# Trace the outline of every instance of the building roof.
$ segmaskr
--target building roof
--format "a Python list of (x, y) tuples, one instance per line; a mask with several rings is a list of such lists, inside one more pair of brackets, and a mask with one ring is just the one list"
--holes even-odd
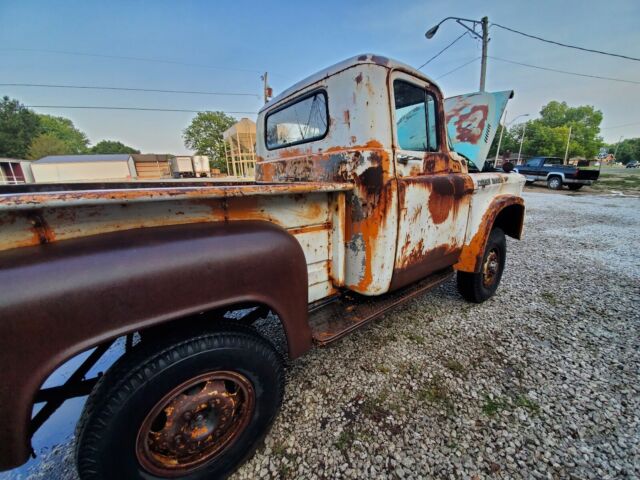
[(432, 84), (436, 83), (423, 73), (415, 68), (401, 62), (396, 61), (380, 55), (367, 53), (352, 57), (322, 70), (304, 79), (285, 90), (262, 107), (261, 112), (302, 89), (323, 79), (334, 75), (342, 71), (355, 66), (363, 64), (375, 64), (390, 69), (396, 69), (405, 71)]
[(168, 154), (132, 154), (133, 160), (136, 162), (168, 162), (170, 157)]
[(0, 163), (17, 163), (21, 162), (30, 161), (30, 160), (21, 159), (2, 157), (0, 157)]
[(52, 155), (44, 157), (34, 162), (36, 164), (72, 163), (110, 162), (127, 162), (131, 156), (130, 154), (92, 154), (88, 155)]

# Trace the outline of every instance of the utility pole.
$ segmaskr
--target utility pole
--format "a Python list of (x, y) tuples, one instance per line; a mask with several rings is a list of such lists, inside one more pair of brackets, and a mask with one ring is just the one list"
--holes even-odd
[(489, 21), (487, 15), (481, 19), (482, 33), (482, 53), (481, 66), (480, 87), (480, 91), (483, 92), (485, 91), (486, 72), (487, 57), (488, 45), (489, 40), (488, 35), (488, 27)]
[(568, 151), (569, 147), (570, 137), (571, 139), (572, 126), (570, 126), (569, 129), (568, 137), (566, 147), (565, 153), (564, 160), (563, 164), (567, 164)]
[(266, 72), (260, 77), (263, 81), (263, 90), (264, 100), (265, 104), (269, 101), (272, 96), (272, 89), (268, 84), (268, 72)]
[(617, 161), (617, 154), (618, 148), (623, 138), (623, 136), (622, 135), (619, 139), (617, 144), (616, 145), (616, 149), (615, 147), (613, 158), (614, 156), (614, 161)]
[(523, 125), (523, 130), (520, 143), (518, 155), (518, 164), (520, 164), (521, 154), (523, 145), (523, 141), (525, 136), (527, 122), (526, 121)]
[[(482, 56), (480, 82), (480, 91), (485, 92), (486, 74), (486, 65), (488, 56), (489, 30), (489, 20), (487, 16), (484, 16), (480, 21), (476, 20), (457, 17), (447, 17), (431, 28), (425, 33), (425, 37), (429, 39), (433, 38), (442, 23), (448, 20), (453, 20), (468, 31), (473, 36), (481, 40), (482, 42)], [(481, 36), (476, 29), (479, 24), (483, 34)]]

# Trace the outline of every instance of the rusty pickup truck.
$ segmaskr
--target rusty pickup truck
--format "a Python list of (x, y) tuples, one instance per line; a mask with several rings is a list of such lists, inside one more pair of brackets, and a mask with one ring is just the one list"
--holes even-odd
[[(89, 395), (76, 431), (76, 462), (80, 479), (147, 478), (222, 478), (230, 473), (249, 456), (269, 430), (283, 400), (285, 358), (295, 359), (313, 347), (331, 343), (395, 306), (455, 276), (460, 294), (472, 303), (487, 300), (497, 289), (506, 261), (505, 236), (521, 237), (525, 208), (521, 193), (525, 178), (515, 173), (479, 173), (510, 92), (480, 92), (445, 100), (438, 85), (416, 69), (381, 56), (368, 54), (345, 60), (298, 83), (265, 105), (258, 115), (255, 183), (185, 182), (107, 184), (33, 185), (3, 187), (0, 197), (0, 470), (14, 468), (29, 459), (31, 436), (67, 398)], [(284, 353), (256, 332), (253, 323), (268, 316), (279, 321), (287, 341)], [(126, 343), (125, 353), (103, 374), (89, 378), (90, 369), (116, 340)], [(84, 356), (77, 370), (60, 386), (42, 386), (56, 368), (81, 352)]]

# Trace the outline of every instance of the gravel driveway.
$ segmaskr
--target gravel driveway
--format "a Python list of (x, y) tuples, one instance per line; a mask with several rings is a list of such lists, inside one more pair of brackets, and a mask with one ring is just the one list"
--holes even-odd
[[(290, 365), (285, 404), (263, 448), (235, 474), (234, 479), (277, 478), (640, 478), (640, 259), (638, 237), (640, 230), (640, 204), (638, 199), (525, 193), (528, 208), (524, 241), (509, 240), (507, 267), (498, 295), (482, 305), (466, 304), (459, 296), (452, 281), (385, 316), (368, 327), (327, 348), (314, 351)], [(34, 478), (72, 478), (68, 443), (43, 456), (29, 468)]]

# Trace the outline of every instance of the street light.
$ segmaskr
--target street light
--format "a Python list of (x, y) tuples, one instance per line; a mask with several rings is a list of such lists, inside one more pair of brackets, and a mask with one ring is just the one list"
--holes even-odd
[[(433, 38), (442, 23), (448, 20), (454, 20), (460, 25), (469, 31), (474, 36), (482, 41), (482, 57), (480, 83), (480, 91), (485, 91), (486, 69), (488, 42), (488, 17), (485, 16), (480, 20), (467, 19), (458, 17), (447, 17), (431, 28), (425, 33), (425, 37), (429, 39)], [(480, 25), (482, 30), (482, 35), (476, 32), (476, 26)], [(471, 23), (471, 27), (464, 23), (463, 22)]]
[(504, 116), (504, 120), (500, 134), (499, 141), (497, 148), (495, 162), (496, 160), (496, 166), (499, 156), (500, 149), (503, 136), (504, 130), (507, 127), (517, 120), (519, 118), (523, 117), (527, 117), (531, 114), (523, 114), (519, 115), (513, 119), (509, 122), (506, 122), (507, 115), (507, 111), (505, 108)]
[(526, 126), (528, 122), (525, 122), (523, 125), (523, 130), (521, 138), (518, 156), (518, 160), (517, 161), (520, 165), (521, 153), (526, 130)]

